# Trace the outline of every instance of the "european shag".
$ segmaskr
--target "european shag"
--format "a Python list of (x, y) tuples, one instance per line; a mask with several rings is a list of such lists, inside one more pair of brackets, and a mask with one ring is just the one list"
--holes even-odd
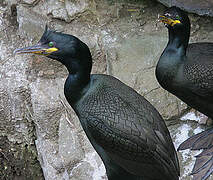
[(15, 50), (15, 53), (31, 53), (40, 55), (44, 55), (50, 58), (58, 61), (65, 65), (69, 73), (64, 86), (64, 93), (67, 100), (76, 113), (87, 136), (93, 146), (103, 161), (105, 166), (107, 175), (109, 180), (178, 180), (179, 172), (179, 166), (177, 154), (168, 130), (163, 119), (158, 112), (147, 100), (132, 89), (114, 77), (107, 75), (91, 74), (92, 62), (92, 58), (88, 46), (76, 37), (67, 34), (56, 32), (47, 28), (37, 45)]
[[(158, 62), (156, 69), (156, 76), (159, 83), (162, 87), (180, 99), (193, 108), (201, 112), (212, 119), (213, 119), (213, 43), (195, 43), (189, 44), (190, 30), (190, 21), (187, 14), (178, 7), (171, 7), (165, 11), (163, 16), (160, 17), (161, 22), (165, 23), (165, 24), (168, 29), (169, 37), (169, 41)], [(196, 156), (196, 161), (192, 173), (196, 180), (200, 179), (205, 180), (213, 171), (213, 129), (210, 129), (193, 136), (185, 141), (179, 146), (178, 150), (183, 150), (189, 148), (193, 150), (204, 149), (202, 153)]]

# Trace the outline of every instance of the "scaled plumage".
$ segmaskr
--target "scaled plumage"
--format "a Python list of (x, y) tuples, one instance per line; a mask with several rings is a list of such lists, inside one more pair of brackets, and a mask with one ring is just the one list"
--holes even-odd
[[(196, 43), (188, 44), (190, 35), (190, 21), (186, 13), (179, 8), (175, 7), (171, 7), (164, 12), (164, 15), (160, 17), (161, 21), (165, 24), (168, 29), (169, 35), (169, 41), (160, 58), (156, 68), (156, 76), (158, 81), (162, 87), (179, 98), (193, 108), (213, 119), (213, 43)], [(197, 149), (205, 149), (197, 158), (192, 174), (194, 174), (194, 179), (199, 180), (205, 180), (213, 171), (213, 133), (213, 129), (211, 129), (198, 134), (188, 139), (179, 146), (179, 150), (181, 150), (189, 148), (194, 150)], [(204, 153), (208, 151), (208, 155)]]
[[(77, 38), (71, 35), (56, 32), (46, 29), (38, 45), (26, 48), (18, 49), (14, 53), (25, 53), (30, 52), (47, 55), (50, 58), (58, 60), (65, 65), (69, 72), (69, 75), (65, 83), (64, 89), (65, 97), (76, 113), (87, 136), (91, 143), (102, 159), (106, 168), (107, 175), (109, 180), (178, 180), (179, 172), (179, 167), (177, 155), (168, 130), (162, 118), (156, 109), (144, 98), (131, 88), (112, 76), (104, 75), (90, 75), (92, 63), (91, 55), (88, 46)], [(54, 51), (49, 54), (48, 46)]]

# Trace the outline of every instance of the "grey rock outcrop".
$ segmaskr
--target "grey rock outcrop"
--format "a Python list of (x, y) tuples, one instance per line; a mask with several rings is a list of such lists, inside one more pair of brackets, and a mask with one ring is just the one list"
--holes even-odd
[(213, 4), (212, 0), (157, 0), (160, 2), (169, 7), (174, 6), (176, 6), (182, 8), (182, 9), (192, 13), (195, 13), (199, 15), (205, 15), (213, 17)]
[[(46, 24), (57, 30), (77, 36), (89, 46), (93, 56), (93, 73), (106, 73), (117, 77), (143, 95), (155, 106), (165, 119), (168, 125), (176, 146), (190, 135), (202, 130), (196, 121), (185, 121), (188, 117), (182, 120), (179, 119), (189, 108), (182, 102), (161, 88), (155, 78), (154, 72), (157, 61), (167, 42), (167, 29), (157, 22), (157, 16), (163, 12), (165, 7), (152, 1), (120, 2), (101, 0), (82, 0), (78, 1), (70, 0), (24, 0), (19, 2), (12, 0), (0, 1), (0, 105), (0, 157), (2, 177), (11, 179), (27, 177), (29, 179), (64, 180), (97, 180), (106, 179), (104, 166), (87, 139), (74, 112), (66, 101), (63, 92), (63, 85), (67, 75), (67, 70), (59, 63), (44, 57), (24, 55), (15, 57), (11, 54), (15, 48), (22, 47), (36, 43), (39, 39)], [(192, 36), (191, 41), (198, 41), (213, 40), (212, 18), (205, 22), (203, 18), (191, 15), (192, 23)], [(181, 180), (190, 179), (188, 175), (193, 165), (193, 154), (189, 151), (179, 153), (182, 168)]]

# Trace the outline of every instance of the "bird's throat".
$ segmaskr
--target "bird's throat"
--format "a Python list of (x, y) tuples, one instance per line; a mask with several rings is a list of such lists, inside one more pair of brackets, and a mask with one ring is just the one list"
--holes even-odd
[(185, 28), (176, 30), (171, 28), (168, 29), (169, 40), (167, 45), (168, 49), (169, 47), (172, 48), (170, 47), (176, 48), (180, 48), (180, 47), (184, 49), (183, 53), (185, 53), (189, 42), (190, 31), (190, 27), (189, 29)]
[[(182, 68), (186, 58), (186, 49), (188, 44), (188, 40), (181, 37), (181, 34), (177, 34), (177, 32), (171, 31), (169, 29), (169, 39), (168, 43), (161, 56), (158, 62), (156, 69), (156, 76), (158, 80), (158, 81), (161, 85), (163, 87), (166, 89), (173, 84), (175, 84), (176, 79), (177, 81), (178, 73), (180, 73), (181, 69)], [(187, 42), (187, 46), (186, 44)]]

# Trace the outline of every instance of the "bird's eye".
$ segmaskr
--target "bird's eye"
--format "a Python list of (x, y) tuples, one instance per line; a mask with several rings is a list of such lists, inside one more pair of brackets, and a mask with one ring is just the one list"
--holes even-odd
[(55, 46), (54, 45), (54, 43), (53, 42), (49, 42), (48, 46), (51, 47)]

